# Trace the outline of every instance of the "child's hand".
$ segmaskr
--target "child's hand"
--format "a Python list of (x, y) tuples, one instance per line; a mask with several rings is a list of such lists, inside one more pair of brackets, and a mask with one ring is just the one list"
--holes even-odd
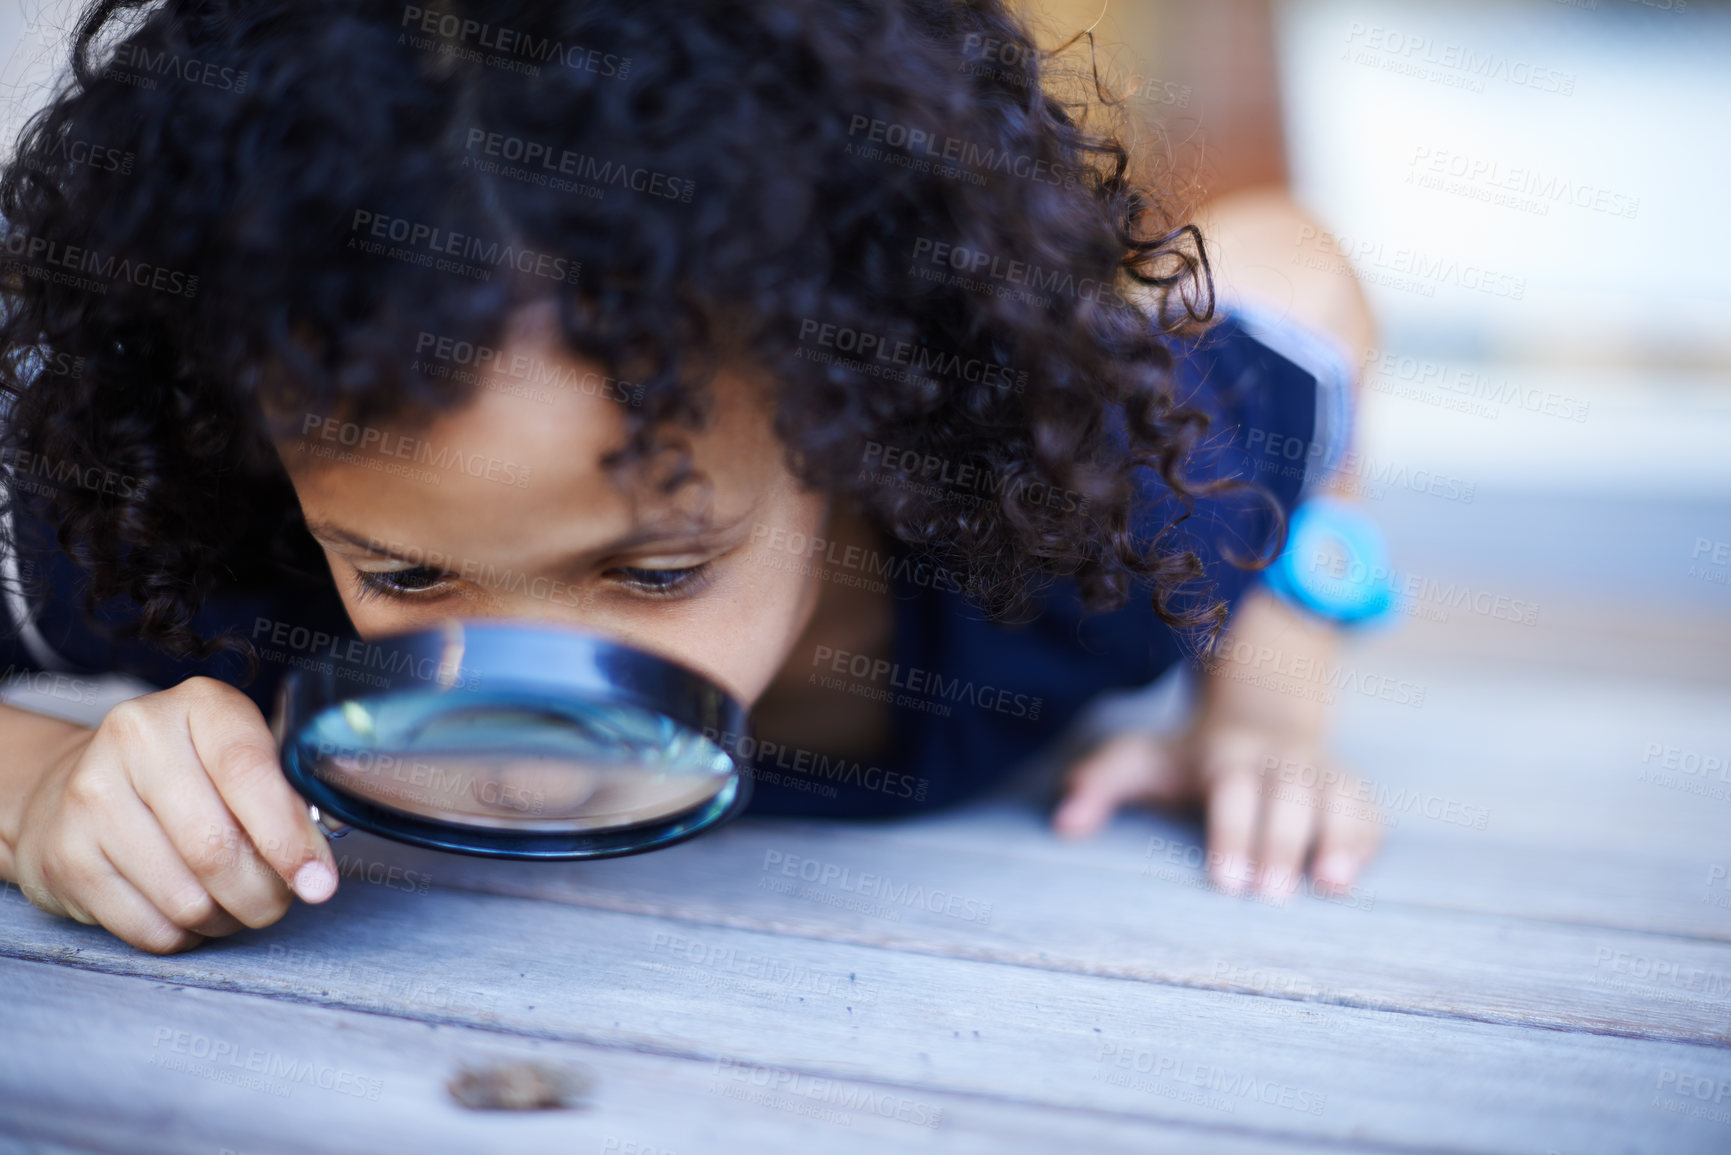
[(1338, 769), (1310, 744), (1276, 731), (1204, 721), (1180, 738), (1128, 733), (1107, 740), (1071, 767), (1053, 824), (1061, 835), (1080, 838), (1095, 833), (1119, 806), (1129, 803), (1180, 805), (1202, 802), (1206, 805), (1208, 876), (1215, 886), (1236, 894), (1250, 884), (1266, 895), (1283, 897), (1295, 890), (1308, 858), (1317, 887), (1337, 893), (1349, 888), (1380, 842), (1381, 824), (1377, 807), (1353, 797), (1359, 782)]
[(303, 900), (320, 903), (334, 893), (337, 878), (329, 846), (280, 770), (275, 740), (258, 708), (239, 691), (219, 681), (198, 676), (174, 688), (123, 702), (40, 776), (24, 802), (12, 869), (23, 893), (42, 910), (106, 928), (127, 942), (152, 954), (174, 953), (243, 927), (265, 927), (282, 917), (291, 903), (290, 882)]

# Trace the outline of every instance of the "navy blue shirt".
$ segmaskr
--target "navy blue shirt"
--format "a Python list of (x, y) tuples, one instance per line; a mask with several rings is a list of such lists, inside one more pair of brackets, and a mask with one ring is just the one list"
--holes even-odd
[[(1122, 610), (1087, 614), (1073, 583), (1059, 580), (1045, 594), (1035, 619), (1014, 627), (991, 623), (935, 568), (898, 549), (886, 576), (894, 604), (893, 658), (885, 668), (855, 655), (818, 654), (809, 676), (840, 692), (863, 693), (890, 702), (891, 742), (869, 762), (837, 754), (737, 743), (754, 763), (753, 813), (882, 817), (940, 807), (979, 793), (1067, 726), (1086, 703), (1105, 690), (1145, 685), (1185, 658), (1180, 639), (1154, 615), (1148, 586), (1136, 586)], [(1327, 409), (1314, 376), (1228, 315), (1198, 342), (1178, 348), (1177, 393), (1212, 416), (1210, 429), (1186, 476), (1258, 480), (1288, 511), (1296, 504), (1306, 473), (1266, 450), (1269, 445), (1316, 445)], [(0, 661), (10, 673), (49, 669), (85, 674), (126, 673), (165, 689), (199, 673), (241, 686), (246, 664), (233, 653), (202, 661), (178, 660), (142, 643), (113, 641), (106, 627), (129, 617), (130, 606), (110, 606), (93, 622), (81, 610), (85, 574), (56, 546), (52, 530), (22, 502), (14, 515), (17, 571), (33, 614), (31, 637), (18, 628), (22, 598), (11, 597), (5, 607), (12, 628), (0, 630)], [(285, 671), (319, 663), (355, 636), (328, 575), (322, 582), (284, 580), (268, 589), (220, 591), (203, 605), (192, 624), (205, 637), (232, 628), (252, 640), (262, 657), (259, 676), (241, 687), (268, 717)], [(1258, 554), (1272, 526), (1267, 512), (1242, 497), (1200, 500), (1177, 536), (1202, 559), (1213, 594), (1235, 605), (1255, 576), (1227, 559)], [(1139, 517), (1144, 541), (1170, 521), (1176, 507), (1150, 473)]]

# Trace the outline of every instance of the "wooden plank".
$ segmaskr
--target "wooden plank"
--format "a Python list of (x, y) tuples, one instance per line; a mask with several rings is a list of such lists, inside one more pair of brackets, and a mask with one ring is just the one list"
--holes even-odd
[[(435, 888), (424, 896), (351, 885), (323, 909), (299, 908), (280, 924), (165, 960), (134, 952), (105, 933), (12, 906), (0, 908), (8, 953), (175, 983), (245, 991), (577, 1043), (756, 1066), (992, 1100), (1205, 1127), (1231, 1126), (1340, 1144), (1356, 1142), (1430, 1150), (1715, 1151), (1731, 1131), (1715, 1119), (1665, 1109), (1696, 1109), (1695, 1089), (1731, 1084), (1731, 1049), (1518, 1027), (1164, 985), (1160, 983), (926, 955)], [(420, 994), (430, 985), (494, 995), (486, 1008)]]
[(19, 1119), (7, 1120), (8, 1133), (0, 1133), (0, 1155), (98, 1155), (100, 1150), (85, 1146), (74, 1147), (60, 1141), (37, 1134), (26, 1135), (21, 1129), (22, 1124)]
[[(1731, 847), (1707, 848), (1667, 839), (1654, 842), (1605, 836), (1592, 848), (1533, 845), (1424, 818), (1421, 813), (1387, 829), (1385, 844), (1362, 882), (1380, 904), (1418, 907), (1731, 942)], [(921, 854), (931, 847), (1014, 856), (1058, 870), (1084, 865), (1120, 870), (1147, 857), (1150, 846), (1199, 846), (1203, 837), (1197, 820), (1130, 810), (1090, 841), (1074, 845), (1051, 836), (1048, 811), (1033, 801), (991, 801), (921, 820), (859, 827), (849, 839), (905, 847), (905, 853)]]
[(1731, 944), (1390, 903), (1370, 888), (1334, 901), (1301, 896), (1283, 907), (1220, 895), (1206, 888), (1196, 838), (1179, 830), (1151, 853), (1147, 837), (1112, 861), (1069, 859), (1078, 848), (1046, 836), (1035, 855), (1015, 832), (999, 831), (995, 845), (941, 846), (870, 833), (867, 824), (754, 820), (656, 854), (590, 863), (509, 863), (427, 853), (357, 834), (346, 841), (349, 862), (390, 862), (429, 877), (436, 888), (457, 888), (945, 956), (1180, 985), (1563, 1029), (1700, 1042), (1731, 1042)]
[[(1559, 671), (1536, 677), (1525, 671), (1499, 671), (1474, 664), (1429, 662), (1389, 667), (1390, 675), (1422, 678), (1428, 690), (1423, 707), (1398, 716), (1385, 704), (1342, 698), (1339, 725), (1343, 750), (1368, 776), (1423, 784), (1491, 810), (1488, 830), (1513, 843), (1561, 848), (1595, 849), (1612, 832), (1628, 847), (1660, 849), (1674, 840), (1717, 851), (1731, 813), (1731, 726), (1723, 689), (1675, 680), (1637, 681)], [(1667, 769), (1666, 760), (1689, 754), (1693, 772)], [(1719, 768), (1702, 769), (1701, 761), (1721, 758)], [(1420, 830), (1441, 826), (1437, 823), (1414, 822)]]
[[(950, 1096), (914, 1086), (824, 1082), (726, 1061), (534, 1039), (5, 959), (0, 977), (11, 997), (0, 1004), (0, 1032), (10, 1044), (0, 1056), (0, 1116), (16, 1139), (0, 1139), (0, 1155), (69, 1155), (76, 1150), (142, 1155), (393, 1152), (476, 1152), (665, 1154), (716, 1150), (718, 1135), (760, 1151), (881, 1152), (887, 1148), (979, 1152), (1044, 1149), (1081, 1141), (1105, 1151), (1294, 1154), (1321, 1150), (1310, 1143), (1256, 1135), (1226, 1119), (1212, 1127), (1194, 1127), (1085, 1112), (1033, 1108), (988, 1097)], [(593, 1078), (591, 1090), (575, 1109), (520, 1112), (466, 1110), (450, 1100), (444, 1082), (461, 1067), (514, 1060), (576, 1066)]]

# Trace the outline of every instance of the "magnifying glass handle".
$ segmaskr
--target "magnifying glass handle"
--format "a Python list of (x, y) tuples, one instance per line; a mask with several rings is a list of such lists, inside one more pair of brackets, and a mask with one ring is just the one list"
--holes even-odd
[(351, 827), (326, 814), (322, 813), (316, 805), (309, 804), (309, 815), (315, 823), (323, 832), (328, 840), (334, 840), (345, 836), (350, 833)]

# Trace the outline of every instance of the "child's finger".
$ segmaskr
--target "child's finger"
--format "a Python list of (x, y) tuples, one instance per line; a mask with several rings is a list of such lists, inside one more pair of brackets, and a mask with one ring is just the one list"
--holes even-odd
[(1230, 729), (1213, 733), (1207, 741), (1194, 746), (1195, 767), (1207, 797), (1207, 854), (1209, 879), (1214, 886), (1229, 894), (1240, 894), (1251, 879), (1251, 857), (1262, 800), (1262, 774), (1260, 768), (1265, 743), (1252, 731)]
[(109, 864), (170, 922), (205, 938), (232, 934), (244, 925), (232, 914), (221, 907), (188, 867), (150, 809), (136, 796), (118, 799), (112, 811), (112, 825), (102, 833), (102, 845)]
[(289, 890), (257, 852), (204, 769), (185, 729), (175, 733), (163, 733), (160, 739), (134, 755), (131, 771), (135, 792), (156, 817), (181, 859), (216, 903), (248, 927), (265, 927), (280, 919), (292, 900)]
[(1120, 806), (1134, 802), (1156, 802), (1172, 800), (1179, 792), (1177, 768), (1170, 748), (1164, 740), (1148, 734), (1122, 734), (1107, 740), (1073, 766), (1066, 780), (1066, 795), (1052, 819), (1056, 831), (1067, 838), (1085, 838), (1097, 832)]
[[(190, 679), (183, 687), (198, 683), (203, 698), (188, 714), (188, 729), (196, 753), (229, 812), (245, 831), (257, 853), (303, 901), (315, 903), (327, 900), (336, 889), (338, 876), (329, 843), (310, 818), (306, 803), (296, 794), (281, 771), (274, 739), (259, 710), (236, 689), (210, 679)], [(249, 926), (257, 925), (235, 911)]]
[(1260, 778), (1251, 764), (1235, 764), (1218, 768), (1208, 775), (1209, 791), (1207, 806), (1207, 856), (1210, 881), (1227, 894), (1241, 893), (1250, 879), (1250, 854), (1261, 802)]
[(1306, 855), (1317, 827), (1319, 796), (1298, 786), (1283, 791), (1277, 782), (1265, 777), (1261, 783), (1263, 791), (1260, 831), (1254, 856), (1257, 866), (1257, 887), (1265, 895), (1279, 897), (1290, 895), (1297, 887)]
[(1354, 794), (1356, 780), (1349, 776), (1342, 776), (1338, 784), (1321, 794), (1322, 812), (1312, 871), (1317, 886), (1336, 891), (1348, 890), (1383, 838), (1380, 812), (1373, 806), (1356, 801)]
[(68, 855), (63, 868), (67, 875), (68, 900), (66, 904), (72, 916), (104, 927), (129, 944), (148, 953), (161, 955), (175, 953), (195, 947), (205, 940), (197, 933), (175, 924), (118, 872), (101, 849), (92, 844)]

